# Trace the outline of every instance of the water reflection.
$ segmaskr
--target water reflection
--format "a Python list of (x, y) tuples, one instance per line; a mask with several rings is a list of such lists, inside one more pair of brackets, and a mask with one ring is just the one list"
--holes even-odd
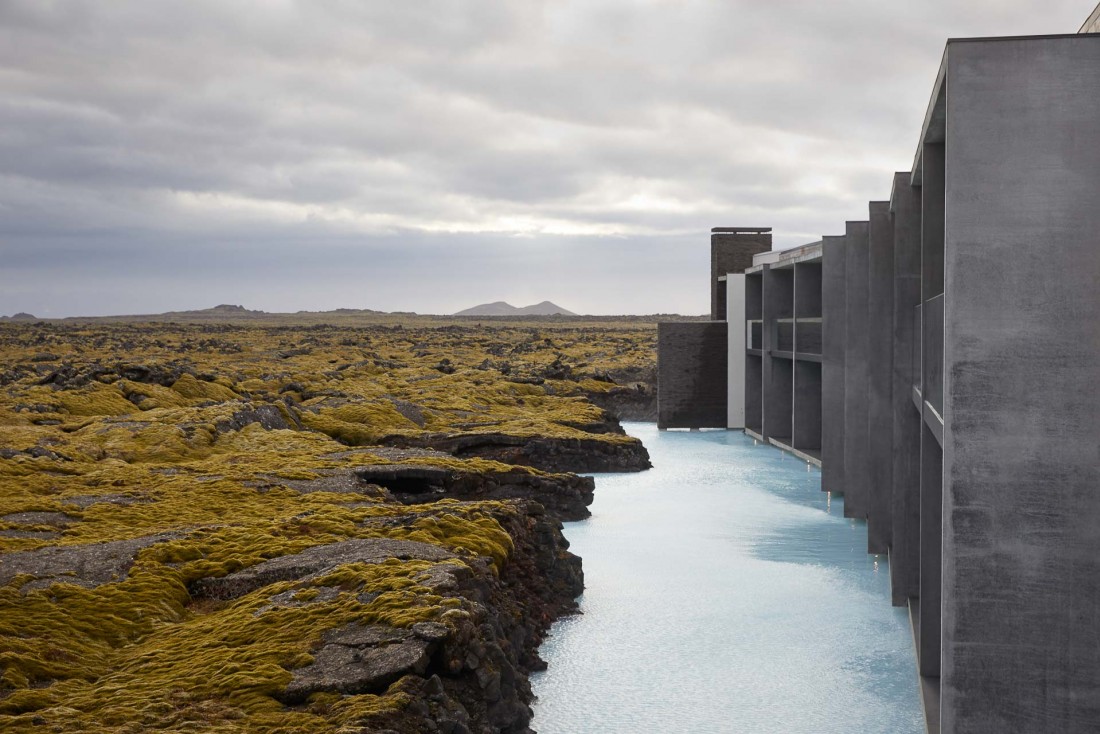
[(542, 734), (666, 732), (864, 732), (894, 734), (923, 731), (911, 642), (904, 613), (889, 606), (889, 576), (885, 558), (866, 555), (866, 524), (843, 518), (843, 500), (820, 491), (817, 469), (807, 472), (804, 462), (735, 432), (658, 433), (651, 424), (634, 424), (627, 428), (648, 445), (656, 468), (643, 474), (599, 475), (592, 519), (566, 525), (572, 548), (584, 558), (587, 590), (580, 603), (585, 615), (560, 621), (541, 651), (551, 666), (533, 679), (539, 700), (533, 727)]

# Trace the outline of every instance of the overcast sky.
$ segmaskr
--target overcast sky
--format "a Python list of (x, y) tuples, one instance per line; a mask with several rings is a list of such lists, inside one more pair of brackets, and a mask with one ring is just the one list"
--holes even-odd
[(867, 200), (888, 198), (892, 171), (908, 169), (946, 38), (1075, 32), (1093, 7), (1093, 0), (923, 0), (514, 0), (106, 1), (0, 0), (0, 314), (28, 311), (40, 316), (146, 313), (232, 303), (269, 311), (320, 310), (342, 307), (446, 313), (494, 299), (522, 305), (545, 299), (585, 313), (707, 312), (710, 226), (773, 226), (781, 248), (842, 232), (844, 220), (865, 218)]

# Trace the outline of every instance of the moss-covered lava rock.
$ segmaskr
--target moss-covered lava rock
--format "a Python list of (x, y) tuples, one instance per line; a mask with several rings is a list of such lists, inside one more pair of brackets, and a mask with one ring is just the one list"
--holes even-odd
[(646, 468), (647, 454), (592, 397), (624, 388), (606, 375), (643, 370), (653, 360), (651, 326), (500, 326), (397, 324), (326, 326), (8, 323), (0, 324), (0, 727), (3, 731), (114, 732), (168, 731), (287, 732), (428, 731), (522, 732), (530, 719), (528, 672), (541, 666), (536, 647), (554, 618), (569, 611), (582, 588), (580, 564), (561, 534), (561, 520), (584, 517), (593, 481), (568, 472)]

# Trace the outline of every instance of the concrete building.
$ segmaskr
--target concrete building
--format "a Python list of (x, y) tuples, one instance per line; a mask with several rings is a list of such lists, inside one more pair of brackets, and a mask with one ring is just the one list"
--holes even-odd
[[(865, 220), (846, 222), (837, 234), (793, 250), (758, 254), (743, 272), (726, 274), (728, 336), (725, 352), (713, 345), (678, 364), (681, 371), (728, 376), (721, 408), (698, 412), (688, 422), (711, 424), (720, 420), (821, 466), (822, 490), (844, 495), (846, 514), (867, 522), (869, 552), (888, 554), (893, 603), (909, 608), (929, 731), (950, 734), (1100, 731), (1100, 356), (1100, 35), (949, 40), (945, 49), (910, 170), (883, 179), (890, 199), (869, 203)], [(659, 390), (675, 390), (675, 377), (662, 368)], [(1096, 29), (1100, 7), (1081, 30)], [(729, 406), (743, 405), (741, 426)], [(671, 359), (662, 340), (660, 360)], [(743, 296), (743, 310), (729, 303)]]
[[(729, 345), (743, 341), (743, 298), (738, 290), (733, 299), (728, 299), (727, 273), (740, 273), (752, 265), (754, 256), (771, 251), (772, 242), (771, 227), (714, 227), (711, 232), (711, 312), (709, 321), (658, 323), (658, 352), (663, 356), (658, 363), (658, 428), (707, 428), (743, 426), (744, 400), (740, 393), (728, 393), (727, 386), (734, 374), (741, 374), (743, 359), (728, 360)], [(733, 324), (733, 333), (729, 331), (728, 324)]]
[[(744, 361), (743, 392), (746, 405), (744, 427), (748, 434), (796, 453), (812, 463), (821, 465), (822, 411), (822, 244), (816, 243), (796, 250), (773, 253), (744, 272), (746, 339), (739, 345), (731, 345), (730, 361)], [(738, 392), (731, 383), (730, 395)]]

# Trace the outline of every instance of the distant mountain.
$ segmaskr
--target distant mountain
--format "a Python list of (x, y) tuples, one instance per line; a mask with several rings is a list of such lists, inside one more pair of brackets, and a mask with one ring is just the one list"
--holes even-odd
[(524, 307), (516, 307), (502, 301), (484, 304), (457, 312), (454, 316), (511, 316), (534, 315), (538, 316), (561, 315), (574, 316), (575, 314), (551, 302), (547, 301)]
[(211, 308), (167, 312), (150, 316), (142, 315), (135, 316), (135, 318), (176, 319), (215, 319), (226, 318), (233, 319), (250, 318), (266, 316), (265, 312), (257, 310), (250, 310), (241, 305), (225, 304), (220, 304)]
[(10, 317), (5, 315), (0, 317), (0, 321), (37, 321), (38, 319), (34, 315), (24, 312), (19, 312)]

